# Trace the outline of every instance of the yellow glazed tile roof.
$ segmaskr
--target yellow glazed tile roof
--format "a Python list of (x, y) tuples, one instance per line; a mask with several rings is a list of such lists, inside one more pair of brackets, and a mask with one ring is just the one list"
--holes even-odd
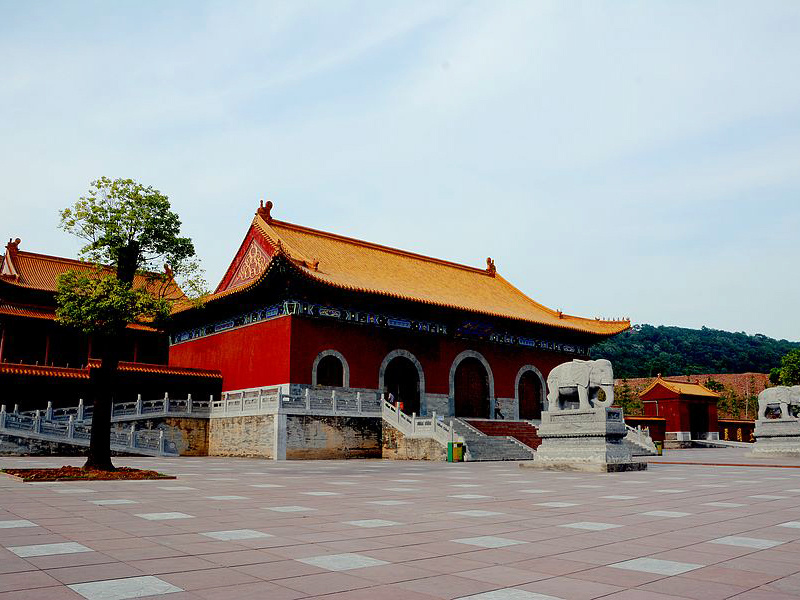
[(669, 390), (682, 395), (700, 396), (717, 398), (721, 395), (713, 391), (698, 383), (684, 382), (663, 379), (659, 376), (644, 390), (639, 395), (641, 396), (653, 389), (657, 385), (661, 385)]
[[(18, 250), (12, 253), (7, 251), (2, 260), (2, 269), (1, 280), (19, 287), (55, 293), (57, 289), (57, 280), (58, 276), (70, 270), (78, 272), (90, 272), (94, 270), (94, 264), (83, 261)], [(153, 293), (161, 293), (161, 285), (166, 285), (166, 296), (174, 300), (179, 300), (185, 298), (184, 294), (174, 282), (164, 283), (158, 280), (151, 280), (142, 274), (136, 274), (134, 280), (134, 287), (147, 286)], [(113, 272), (112, 269), (104, 267), (104, 271)]]
[[(309, 278), (338, 288), (360, 292), (373, 293), (426, 304), (451, 308), (599, 335), (612, 335), (630, 328), (630, 320), (608, 321), (566, 315), (535, 302), (496, 273), (493, 262), (487, 258), (487, 269), (475, 268), (292, 224), (272, 219), (263, 207), (257, 213), (251, 225), (275, 248)], [(261, 275), (248, 284), (211, 295), (210, 301), (251, 288), (259, 282), (268, 270), (267, 265)]]

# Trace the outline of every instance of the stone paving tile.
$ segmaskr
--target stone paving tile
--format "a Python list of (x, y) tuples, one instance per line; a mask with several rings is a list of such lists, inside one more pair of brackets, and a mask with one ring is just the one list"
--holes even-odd
[(168, 583), (158, 578), (149, 576), (107, 580), (75, 584), (68, 586), (72, 590), (77, 592), (88, 600), (126, 600), (126, 599), (165, 594), (184, 591), (179, 588)]
[[(47, 589), (46, 598), (81, 598), (61, 583), (92, 583), (84, 578), (116, 579), (151, 575), (190, 591), (174, 592), (170, 598), (304, 598), (324, 594), (330, 598), (454, 598), (487, 593), (509, 594), (522, 591), (572, 600), (596, 598), (771, 598), (798, 597), (800, 562), (800, 515), (796, 505), (800, 479), (794, 470), (666, 465), (654, 459), (646, 473), (578, 474), (526, 472), (509, 463), (421, 463), (378, 461), (296, 461), (280, 465), (259, 459), (184, 458), (171, 460), (139, 458), (116, 459), (121, 464), (184, 474), (172, 485), (161, 482), (92, 482), (93, 493), (75, 484), (47, 486), (0, 480), (0, 572), (23, 582), (27, 574), (45, 574), (38, 587), (0, 592), (0, 600), (26, 597), (44, 599), (37, 591)], [(300, 560), (342, 554), (358, 554), (382, 563), (338, 572), (305, 564)], [(705, 566), (677, 575), (664, 575), (608, 566), (642, 559)], [(22, 558), (3, 548), (77, 542), (95, 551)], [(741, 450), (669, 451), (670, 457), (714, 457), (714, 462), (745, 462)], [(178, 511), (194, 518), (148, 521), (136, 515)], [(522, 544), (477, 546), (451, 540), (508, 539)], [(35, 526), (3, 528), (2, 522), (25, 520)], [(42, 464), (59, 466), (73, 459), (38, 459)], [(0, 466), (20, 466), (20, 459), (2, 457)], [(363, 527), (353, 522), (388, 522), (391, 526)], [(757, 540), (733, 544), (717, 542), (725, 538)], [(82, 493), (58, 493), (60, 487), (82, 489)], [(254, 531), (268, 537), (251, 537), (238, 531)], [(188, 490), (163, 490), (159, 487), (194, 487)]]

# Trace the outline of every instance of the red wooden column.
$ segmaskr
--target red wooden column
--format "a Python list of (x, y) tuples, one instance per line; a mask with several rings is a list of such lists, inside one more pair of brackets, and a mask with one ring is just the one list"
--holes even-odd
[(5, 346), (6, 332), (6, 328), (4, 325), (0, 331), (0, 363), (3, 363), (3, 358)]

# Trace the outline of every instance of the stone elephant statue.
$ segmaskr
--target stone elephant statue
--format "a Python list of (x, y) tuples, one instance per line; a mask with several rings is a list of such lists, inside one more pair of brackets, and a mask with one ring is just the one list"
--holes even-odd
[(788, 406), (795, 406), (800, 407), (800, 385), (790, 387), (784, 386), (779, 386), (765, 389), (758, 395), (758, 420), (766, 419), (766, 412), (768, 408), (776, 407), (780, 407), (780, 418), (784, 419), (793, 417)]
[[(614, 400), (614, 385), (613, 370), (611, 361), (604, 359), (586, 361), (582, 360), (575, 360), (559, 365), (552, 369), (547, 379), (548, 393), (547, 397), (549, 411), (565, 410), (565, 396), (577, 393), (580, 410), (588, 410), (594, 407), (607, 407), (612, 405)], [(605, 392), (605, 399), (601, 402), (598, 397), (601, 389)]]

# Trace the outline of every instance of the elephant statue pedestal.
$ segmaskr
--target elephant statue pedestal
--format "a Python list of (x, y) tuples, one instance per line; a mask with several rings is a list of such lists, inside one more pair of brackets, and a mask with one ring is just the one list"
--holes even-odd
[(543, 411), (541, 424), (538, 428), (538, 434), (543, 441), (536, 451), (533, 462), (521, 463), (523, 467), (548, 470), (602, 472), (637, 471), (647, 469), (647, 463), (633, 458), (629, 448), (623, 440), (627, 433), (621, 408), (600, 406), (592, 408)]
[[(800, 406), (800, 385), (791, 387), (785, 386), (778, 386), (763, 390), (758, 396), (758, 418), (755, 424), (754, 434), (756, 439), (752, 453), (752, 457), (789, 456), (800, 456), (800, 420), (794, 416)], [(777, 412), (779, 418), (768, 418), (768, 414), (773, 414)]]
[(789, 417), (774, 419), (760, 419), (756, 421), (754, 434), (756, 439), (752, 452), (752, 457), (793, 456), (800, 457), (800, 419)]

